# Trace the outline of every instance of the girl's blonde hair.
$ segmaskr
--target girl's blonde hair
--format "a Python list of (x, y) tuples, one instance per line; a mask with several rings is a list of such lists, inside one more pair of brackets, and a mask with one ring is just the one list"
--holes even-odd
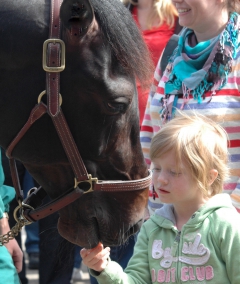
[[(219, 125), (210, 119), (202, 115), (194, 113), (190, 116), (179, 111), (179, 116), (166, 123), (158, 133), (152, 139), (150, 150), (150, 159), (160, 158), (164, 154), (171, 150), (174, 150), (176, 154), (176, 166), (179, 170), (182, 161), (184, 160), (186, 163), (192, 176), (195, 180), (205, 196), (209, 197), (221, 192), (223, 188), (223, 183), (227, 178), (229, 173), (228, 162), (228, 137), (226, 131)], [(218, 175), (214, 182), (209, 186), (211, 179), (210, 171), (214, 169), (218, 171)]]
[[(171, 29), (175, 24), (175, 19), (178, 15), (177, 11), (175, 7), (172, 3), (172, 0), (153, 0), (153, 7), (152, 11), (148, 17), (147, 24), (147, 28), (151, 29), (154, 23), (159, 22), (159, 26), (161, 26), (165, 21), (169, 27), (170, 26)], [(138, 4), (137, 0), (122, 0), (122, 1), (125, 5), (129, 4), (138, 5)]]

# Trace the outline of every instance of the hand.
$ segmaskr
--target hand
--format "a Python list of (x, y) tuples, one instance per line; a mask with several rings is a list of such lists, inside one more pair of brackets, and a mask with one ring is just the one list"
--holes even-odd
[(92, 269), (98, 272), (102, 272), (106, 267), (108, 263), (108, 259), (110, 254), (110, 248), (108, 247), (104, 248), (102, 244), (100, 242), (95, 248), (91, 249), (87, 249), (83, 248), (80, 252), (80, 254), (82, 258), (84, 264), (91, 269)]
[(4, 244), (8, 250), (12, 257), (13, 261), (18, 273), (21, 272), (23, 264), (23, 253), (16, 240), (14, 239), (13, 239), (8, 242), (9, 243)]
[[(9, 241), (10, 242), (4, 244), (4, 245), (8, 250), (12, 257), (13, 261), (18, 273), (22, 270), (23, 260), (23, 253), (15, 239), (13, 239)], [(7, 218), (4, 218), (0, 219), (0, 235), (3, 235), (9, 232), (10, 230), (9, 224)]]

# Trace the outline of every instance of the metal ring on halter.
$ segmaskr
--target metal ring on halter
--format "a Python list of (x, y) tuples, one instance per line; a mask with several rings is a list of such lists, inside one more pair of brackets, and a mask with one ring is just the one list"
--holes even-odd
[[(24, 219), (24, 225), (27, 225), (32, 223), (31, 221), (27, 220), (24, 216), (22, 212), (22, 210), (24, 207), (30, 209), (34, 210), (35, 209), (31, 206), (27, 204), (25, 204), (20, 200), (18, 200), (19, 205), (15, 208), (13, 213), (14, 217), (14, 218), (18, 224), (21, 221), (19, 220), (23, 221)], [(21, 209), (20, 216), (20, 217), (17, 216), (17, 212), (20, 211)]]
[[(41, 92), (38, 97), (38, 105), (40, 103), (43, 96), (44, 95), (46, 94), (46, 90), (45, 90)], [(62, 103), (62, 97), (60, 93), (59, 94), (59, 104), (61, 107)]]

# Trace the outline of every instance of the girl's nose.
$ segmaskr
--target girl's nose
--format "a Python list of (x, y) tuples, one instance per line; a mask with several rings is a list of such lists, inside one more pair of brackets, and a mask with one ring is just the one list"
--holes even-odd
[(168, 184), (168, 182), (167, 178), (166, 178), (163, 176), (159, 176), (158, 181), (160, 184), (164, 185)]
[(165, 175), (164, 171), (160, 171), (162, 172), (158, 173), (157, 178), (157, 182), (163, 185), (167, 184), (168, 182), (168, 180), (166, 174)]

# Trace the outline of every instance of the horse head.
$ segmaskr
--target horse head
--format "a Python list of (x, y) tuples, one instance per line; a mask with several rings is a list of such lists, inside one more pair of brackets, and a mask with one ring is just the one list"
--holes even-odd
[[(61, 37), (65, 44), (65, 56), (66, 66), (60, 77), (60, 92), (62, 99), (61, 108), (82, 158), (88, 173), (101, 180), (135, 180), (147, 177), (147, 169), (140, 146), (139, 131), (138, 105), (135, 80), (148, 81), (152, 70), (147, 50), (140, 33), (133, 21), (131, 15), (119, 0), (64, 0), (61, 6), (60, 17), (62, 24)], [(5, 1), (0, 11), (0, 36), (4, 39), (0, 49), (1, 78), (0, 83), (1, 116), (0, 145), (6, 149), (27, 120), (30, 112), (36, 103), (39, 93), (45, 89), (46, 74), (42, 68), (42, 44), (48, 37), (48, 28), (50, 9), (49, 1), (32, 1), (15, 5), (15, 1)], [(148, 187), (138, 191), (116, 192), (107, 192), (95, 191), (84, 194), (78, 199), (59, 211), (58, 230), (63, 237), (81, 246), (94, 247), (101, 241), (106, 245), (115, 245), (123, 243), (129, 236), (138, 230), (142, 222), (148, 195)], [(23, 163), (34, 178), (44, 189), (52, 199), (56, 198), (74, 185), (74, 173), (50, 117), (45, 113), (26, 133), (13, 150), (12, 156)], [(10, 20), (7, 25), (4, 16)], [(47, 102), (44, 96), (41, 101)]]

